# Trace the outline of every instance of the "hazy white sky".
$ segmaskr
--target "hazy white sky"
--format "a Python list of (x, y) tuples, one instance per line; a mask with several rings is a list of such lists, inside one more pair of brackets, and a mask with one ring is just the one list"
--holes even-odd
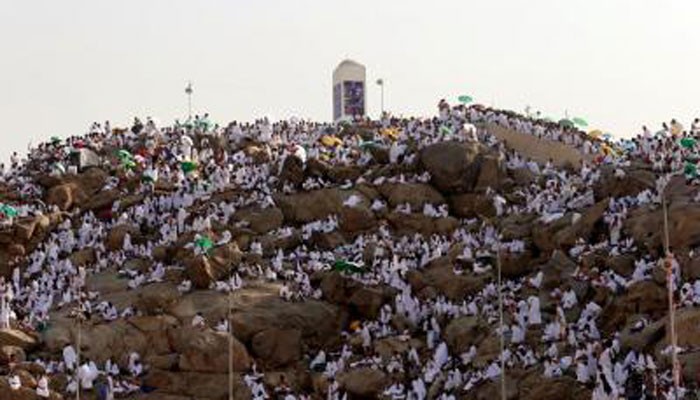
[[(622, 136), (636, 132), (638, 126), (676, 117), (686, 121), (700, 114), (700, 2), (695, 0), (646, 1), (642, 0), (456, 0), (452, 1), (376, 0), (218, 0), (131, 0), (109, 1), (83, 0), (0, 0), (0, 118), (0, 159), (34, 141), (84, 132), (92, 121), (110, 119), (115, 124), (126, 123), (133, 115), (152, 116), (168, 122), (186, 113), (185, 83), (189, 78), (195, 83), (194, 111), (209, 111), (215, 121), (248, 120), (265, 115), (280, 119), (294, 115), (327, 121), (331, 116), (331, 73), (336, 64), (347, 56), (367, 65), (369, 83), (382, 76), (386, 81), (385, 108), (403, 115), (431, 115), (439, 98), (455, 99), (458, 94), (470, 94), (480, 102), (521, 111), (528, 104), (554, 117), (568, 114), (585, 117), (595, 126)], [(372, 84), (367, 95), (370, 114), (376, 115), (379, 104), (379, 89)]]

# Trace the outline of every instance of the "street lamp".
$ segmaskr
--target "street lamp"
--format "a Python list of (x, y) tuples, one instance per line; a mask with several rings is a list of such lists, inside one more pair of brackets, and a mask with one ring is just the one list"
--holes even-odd
[(380, 79), (377, 79), (376, 84), (380, 87), (381, 95), (381, 113), (380, 117), (383, 117), (384, 113), (384, 81), (382, 78), (378, 78)]

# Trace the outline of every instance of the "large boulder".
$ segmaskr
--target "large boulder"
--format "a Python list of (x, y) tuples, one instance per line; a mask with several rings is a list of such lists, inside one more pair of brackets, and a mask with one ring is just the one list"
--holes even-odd
[(596, 199), (602, 199), (612, 197), (616, 198), (630, 196), (635, 196), (639, 193), (647, 189), (655, 189), (656, 175), (651, 171), (640, 168), (630, 168), (625, 171), (625, 177), (619, 177), (615, 176), (615, 169), (612, 167), (601, 167), (601, 178), (594, 184), (593, 188)]
[(28, 334), (23, 331), (15, 329), (6, 329), (4, 330), (0, 330), (0, 347), (5, 346), (11, 346), (18, 347), (26, 351), (34, 348), (38, 343), (37, 338)]
[(353, 398), (368, 399), (377, 399), (389, 382), (388, 376), (380, 370), (368, 368), (361, 368), (348, 371), (339, 375), (338, 380), (340, 384)]
[(179, 361), (179, 367), (180, 371), (215, 373), (227, 373), (229, 365), (229, 349), (233, 354), (233, 372), (243, 372), (250, 368), (252, 361), (244, 345), (239, 342), (235, 337), (231, 337), (225, 333), (215, 331), (208, 329), (201, 329), (189, 327), (179, 327), (168, 331), (168, 335), (173, 351), (180, 354)]
[(279, 208), (272, 207), (266, 208), (257, 208), (249, 207), (237, 211), (233, 216), (233, 221), (245, 221), (249, 223), (249, 228), (256, 233), (261, 234), (280, 228), (284, 221), (284, 216), (282, 212)]
[(281, 195), (277, 194), (273, 196), (276, 203), (282, 211), (286, 222), (303, 224), (326, 218), (330, 215), (334, 214), (339, 215), (343, 207), (343, 202), (353, 194), (360, 197), (364, 204), (370, 204), (361, 192), (352, 190), (342, 190), (334, 188), (332, 189), (322, 189), (288, 195)]
[(476, 316), (466, 316), (451, 320), (445, 330), (445, 339), (447, 344), (453, 353), (458, 354), (468, 351), (471, 346), (480, 342), (488, 333), (483, 324)]
[(252, 341), (252, 350), (255, 356), (261, 359), (266, 367), (273, 368), (283, 367), (291, 364), (301, 359), (302, 353), (302, 333), (297, 329), (283, 329), (271, 328), (260, 332), (253, 336)]
[[(194, 398), (211, 399), (224, 399), (229, 397), (229, 381), (230, 375), (226, 373), (215, 374), (211, 373), (187, 372), (172, 372), (154, 369), (150, 371), (144, 379), (144, 384), (151, 387), (156, 388), (155, 392), (148, 394), (146, 398), (150, 399), (158, 396), (169, 395), (175, 395), (190, 399)], [(252, 397), (250, 391), (239, 374), (233, 374), (233, 399), (248, 399)], [(165, 400), (173, 400), (173, 397), (160, 397)]]
[[(700, 203), (673, 202), (668, 207), (668, 225), (670, 246), (675, 249), (683, 249), (692, 248), (700, 244)], [(624, 229), (635, 241), (639, 245), (643, 246), (650, 250), (659, 250), (663, 246), (664, 238), (664, 220), (663, 211), (660, 207), (654, 208), (648, 206), (630, 210), (629, 217), (625, 220)]]
[(465, 143), (444, 141), (424, 147), (420, 153), (420, 163), (431, 175), (433, 185), (444, 194), (469, 192), (475, 188), (480, 170), (480, 154), (486, 149), (477, 143)]
[(47, 204), (52, 205), (56, 205), (60, 210), (65, 211), (88, 200), (89, 196), (85, 192), (76, 182), (69, 182), (53, 187), (48, 191), (46, 199)]
[(107, 237), (106, 242), (106, 248), (111, 251), (121, 250), (123, 247), (125, 235), (129, 234), (133, 243), (137, 238), (140, 233), (136, 227), (130, 225), (122, 224), (116, 226), (112, 228)]
[(459, 275), (455, 274), (454, 270), (452, 265), (446, 265), (427, 269), (423, 274), (425, 281), (428, 285), (436, 288), (440, 294), (444, 295), (448, 298), (455, 301), (460, 301), (470, 295), (476, 294), (484, 286), (484, 278), (466, 274)]
[(194, 286), (201, 289), (208, 288), (210, 284), (229, 275), (231, 270), (241, 262), (243, 255), (235, 242), (230, 242), (224, 245), (219, 246), (210, 251), (208, 255), (202, 254), (188, 258), (185, 262), (187, 275), (192, 282)]
[(234, 309), (231, 320), (233, 331), (238, 338), (247, 343), (253, 340), (254, 336), (261, 332), (274, 328), (283, 330), (294, 329), (301, 331), (303, 342), (315, 348), (335, 343), (339, 339), (338, 335), (345, 323), (345, 317), (338, 307), (324, 302), (316, 301), (297, 302), (293, 303), (284, 301), (277, 296), (273, 297), (262, 297), (242, 309)]
[(486, 218), (491, 218), (496, 216), (496, 210), (492, 199), (482, 194), (472, 193), (467, 193), (450, 196), (449, 198), (450, 210), (455, 216), (463, 218), (473, 218), (477, 217)]
[(577, 240), (581, 238), (587, 241), (592, 238), (596, 224), (602, 225), (602, 218), (609, 205), (609, 199), (605, 198), (583, 212), (576, 222), (571, 225), (566, 227), (555, 234), (554, 240), (558, 247), (569, 247), (574, 246)]
[(304, 163), (301, 159), (297, 157), (292, 155), (288, 155), (284, 160), (281, 169), (279, 178), (283, 182), (287, 182), (293, 185), (297, 186), (302, 184), (304, 180)]
[(459, 222), (456, 218), (452, 217), (433, 218), (422, 213), (412, 213), (408, 214), (400, 212), (391, 212), (385, 217), (397, 234), (402, 235), (412, 235), (416, 233), (420, 233), (427, 236), (434, 234), (449, 234), (459, 227)]
[(425, 204), (431, 204), (436, 205), (445, 203), (444, 197), (436, 190), (431, 186), (427, 184), (417, 183), (386, 183), (381, 185), (377, 188), (380, 194), (387, 199), (389, 205), (393, 208), (399, 205), (408, 203), (413, 210), (420, 212)]

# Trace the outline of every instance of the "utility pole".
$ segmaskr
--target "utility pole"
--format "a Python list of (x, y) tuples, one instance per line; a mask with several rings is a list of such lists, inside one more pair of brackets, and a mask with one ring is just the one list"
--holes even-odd
[(188, 98), (188, 120), (192, 121), (191, 120), (192, 116), (192, 98), (193, 90), (192, 83), (193, 82), (189, 81), (185, 89), (185, 93), (187, 94)]
[(380, 79), (377, 79), (376, 84), (380, 87), (381, 99), (381, 110), (380, 119), (383, 118), (384, 112), (384, 81), (382, 78), (378, 78)]
[(673, 257), (670, 251), (668, 221), (668, 211), (665, 193), (662, 193), (664, 224), (665, 250), (666, 255), (664, 263), (666, 271), (668, 299), (670, 334), (670, 339), (672, 350), (672, 374), (674, 389), (674, 399), (678, 399), (679, 388), (680, 384), (680, 372), (677, 351), (677, 341), (675, 325), (674, 285), (673, 262)]
[(229, 346), (228, 350), (229, 374), (229, 400), (234, 400), (233, 388), (234, 384), (233, 375), (233, 336), (231, 316), (233, 285), (229, 282), (230, 286), (228, 294), (228, 304), (227, 317)]
[(500, 340), (501, 370), (501, 377), (500, 381), (501, 387), (501, 399), (506, 400), (505, 369), (505, 338), (503, 306), (502, 283), (501, 253), (501, 248), (500, 233), (497, 242), (497, 252), (496, 256), (498, 287), (499, 318)]
[(80, 370), (81, 361), (82, 317), (82, 304), (81, 287), (79, 277), (74, 277), (74, 287), (77, 292), (77, 310), (76, 314), (77, 322), (76, 349), (75, 382), (76, 380), (76, 400), (80, 400), (80, 394), (81, 388), (79, 372)]

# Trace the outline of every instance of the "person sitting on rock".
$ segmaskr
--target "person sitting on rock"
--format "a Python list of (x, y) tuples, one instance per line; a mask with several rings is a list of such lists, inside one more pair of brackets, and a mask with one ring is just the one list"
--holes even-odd
[(40, 379), (39, 379), (37, 383), (36, 392), (37, 396), (44, 398), (49, 398), (50, 394), (48, 383), (48, 379), (46, 375), (42, 375)]
[(21, 387), (21, 381), (18, 375), (14, 374), (13, 374), (8, 377), (8, 383), (11, 389), (14, 390), (19, 390)]
[(202, 329), (206, 327), (206, 322), (201, 312), (197, 312), (194, 316), (192, 320), (191, 325), (193, 327)]

